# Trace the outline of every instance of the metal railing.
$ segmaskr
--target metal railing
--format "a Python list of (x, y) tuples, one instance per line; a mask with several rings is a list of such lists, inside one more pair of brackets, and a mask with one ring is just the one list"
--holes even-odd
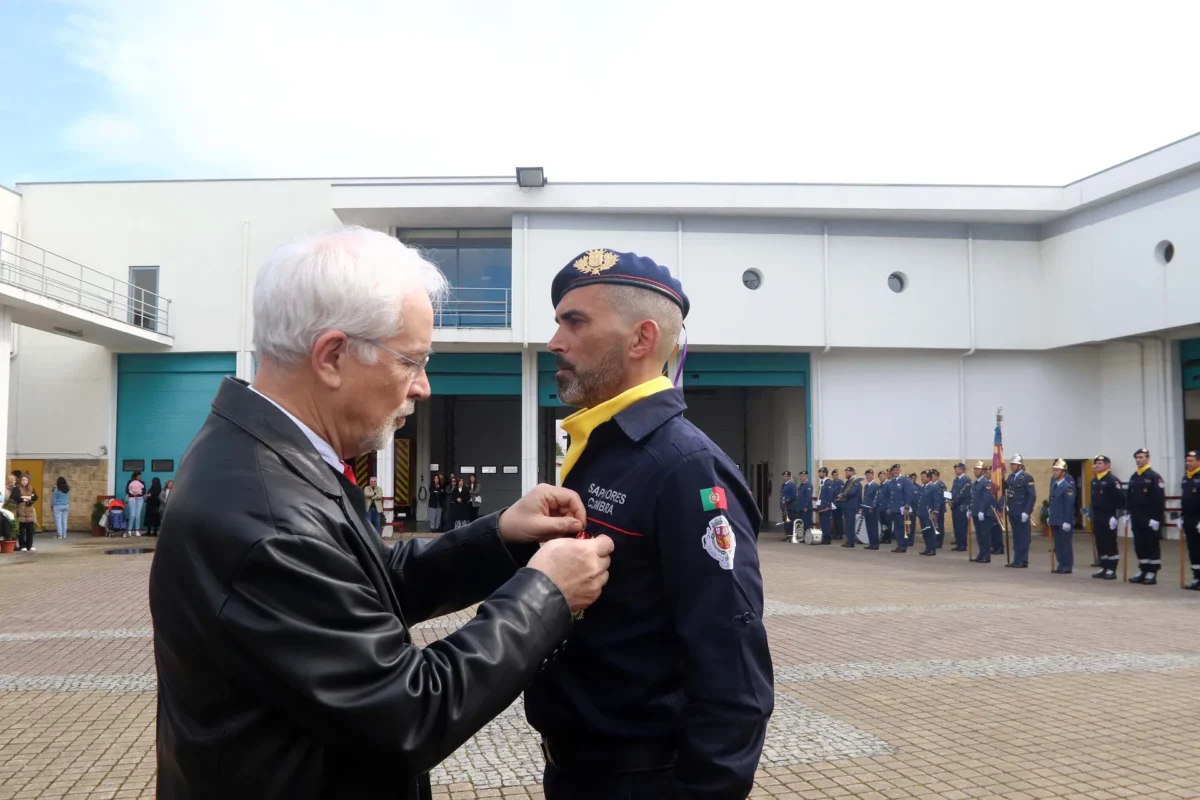
[(168, 331), (170, 300), (161, 296), (78, 263), (0, 231), (0, 283), (18, 287), (71, 306), (146, 330), (165, 335)]
[(442, 328), (512, 328), (512, 290), (508, 288), (489, 288), (451, 287), (450, 295), (441, 305), (435, 315), (435, 326)]

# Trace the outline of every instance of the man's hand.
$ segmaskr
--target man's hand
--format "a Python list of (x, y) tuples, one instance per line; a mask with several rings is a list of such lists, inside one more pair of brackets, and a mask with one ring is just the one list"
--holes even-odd
[(582, 530), (586, 522), (586, 512), (580, 496), (571, 490), (546, 484), (540, 484), (503, 512), (498, 521), (499, 532), (505, 542), (513, 544), (539, 543), (564, 536), (573, 536)]
[(1029, 520), (1029, 514), (1023, 512), (1021, 515), (1021, 519), (1022, 523), (1028, 522)]
[(1110, 518), (1109, 524), (1110, 530), (1116, 530), (1118, 522), (1116, 517), (1114, 516)]
[(1150, 520), (1150, 525), (1151, 529), (1157, 532), (1160, 528), (1160, 522), (1157, 520)]
[(983, 512), (978, 512), (977, 517), (978, 521), (983, 521), (985, 518), (985, 513)]
[(564, 595), (573, 613), (578, 613), (595, 602), (608, 579), (608, 570), (614, 545), (609, 537), (603, 534), (593, 539), (555, 539), (544, 544), (528, 563), (529, 567), (541, 571), (549, 577)]
[(1072, 525), (1068, 523), (1063, 523), (1062, 528), (1063, 532), (1067, 532), (1068, 533), (1072, 531)]

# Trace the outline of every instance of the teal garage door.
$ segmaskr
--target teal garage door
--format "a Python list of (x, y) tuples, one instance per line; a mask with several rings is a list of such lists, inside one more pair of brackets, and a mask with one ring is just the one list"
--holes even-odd
[(223, 378), (236, 374), (236, 356), (232, 353), (191, 353), (187, 354), (123, 354), (118, 357), (117, 437), (116, 492), (121, 494), (134, 469), (140, 469), (147, 485), (152, 477), (158, 477), (164, 482), (173, 476), (185, 451), (209, 414), (212, 401)]
[(456, 395), (521, 395), (521, 355), (517, 353), (437, 353), (430, 361), (427, 372), (433, 396)]

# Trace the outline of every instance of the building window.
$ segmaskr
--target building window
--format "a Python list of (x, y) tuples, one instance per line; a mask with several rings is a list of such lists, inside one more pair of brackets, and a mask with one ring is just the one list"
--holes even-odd
[(905, 274), (901, 272), (894, 272), (889, 275), (887, 280), (889, 289), (895, 293), (902, 293), (907, 287), (907, 278)]
[(435, 322), (439, 327), (511, 327), (512, 229), (417, 229), (397, 231), (397, 236), (405, 243), (417, 248), (440, 268), (452, 286), (451, 296), (440, 311)]
[(149, 330), (156, 330), (158, 321), (158, 288), (159, 266), (131, 266), (129, 270), (129, 320), (133, 325)]

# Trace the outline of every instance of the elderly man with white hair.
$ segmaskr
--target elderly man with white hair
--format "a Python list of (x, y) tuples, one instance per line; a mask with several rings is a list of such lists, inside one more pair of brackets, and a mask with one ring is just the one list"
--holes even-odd
[[(611, 539), (572, 539), (587, 520), (578, 494), (541, 485), (512, 506), (431, 541), (386, 546), (368, 525), (364, 500), (344, 460), (385, 446), (430, 389), (425, 370), (430, 354), (435, 304), (445, 292), (445, 280), (434, 266), (384, 233), (352, 228), (283, 246), (260, 268), (254, 289), (255, 342), (261, 364), (253, 386), (229, 378), (221, 385), (205, 424), (182, 459), (149, 579), (158, 682), (158, 797), (163, 798), (415, 798), (429, 796), (427, 772), (511, 703), (567, 638), (576, 615), (596, 600), (607, 577)], [(477, 615), (459, 630), (422, 649), (413, 643), (408, 626), (482, 601)]]

